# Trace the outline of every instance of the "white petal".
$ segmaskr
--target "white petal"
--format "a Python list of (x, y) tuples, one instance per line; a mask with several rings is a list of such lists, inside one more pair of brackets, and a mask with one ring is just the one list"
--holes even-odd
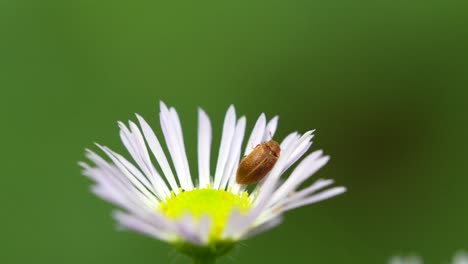
[(143, 136), (137, 126), (132, 122), (130, 122), (131, 131), (130, 132), (124, 124), (119, 122), (119, 125), (121, 129), (120, 133), (122, 141), (133, 158), (143, 172), (145, 177), (150, 181), (152, 185), (155, 192), (157, 193), (158, 197), (163, 198), (169, 196), (170, 192), (166, 184), (154, 167), (149, 156)]
[(176, 222), (176, 226), (178, 233), (179, 236), (184, 240), (196, 245), (203, 245), (203, 243), (199, 236), (199, 235), (195, 221), (190, 214), (186, 214), (180, 219)]
[(114, 218), (118, 221), (121, 226), (130, 230), (136, 231), (145, 235), (148, 235), (155, 238), (165, 241), (170, 241), (174, 239), (163, 230), (161, 230), (151, 225), (132, 215), (121, 212), (114, 212)]
[[(116, 153), (111, 151), (117, 157), (119, 157), (118, 160), (127, 167), (128, 170), (137, 177), (138, 180), (142, 182), (145, 186), (147, 188), (153, 191), (154, 191), (154, 187), (152, 185), (148, 180), (141, 172), (138, 168), (137, 168), (130, 162), (120, 155)], [(125, 145), (127, 149), (132, 152), (131, 153), (133, 156), (134, 152), (130, 143), (130, 141), (125, 138), (123, 138), (124, 145)], [(136, 155), (136, 159), (139, 159), (138, 155), (137, 157)], [(98, 146), (102, 149), (102, 148), (99, 144)]]
[[(267, 222), (274, 218), (278, 217), (286, 211), (288, 211), (298, 207), (303, 206), (310, 204), (319, 202), (330, 198), (340, 194), (347, 190), (343, 187), (337, 187), (326, 190), (321, 192), (317, 194), (306, 197), (305, 194), (314, 192), (315, 190), (310, 189), (318, 189), (323, 186), (317, 186), (314, 188), (310, 188), (307, 192), (301, 193), (301, 197), (297, 196), (292, 196), (287, 199), (281, 201), (275, 205), (268, 208), (264, 210), (260, 216), (256, 219), (255, 223), (262, 223)], [(306, 191), (306, 189), (303, 190)]]
[(197, 230), (199, 238), (202, 244), (208, 244), (210, 232), (212, 226), (212, 222), (210, 217), (208, 216), (202, 216), (199, 221)]
[(117, 206), (125, 208), (127, 200), (126, 202), (122, 197), (117, 195), (117, 192), (113, 189), (103, 187), (105, 186), (99, 185), (95, 185), (91, 187), (91, 192), (102, 199), (108, 202)]
[(275, 116), (269, 121), (266, 127), (262, 141), (263, 142), (267, 141), (272, 140), (275, 134), (277, 128), (279, 116)]
[(144, 138), (140, 130), (134, 122), (130, 122), (130, 126), (136, 141), (137, 141), (138, 150), (140, 154), (140, 158), (147, 169), (147, 176), (150, 180), (155, 186), (156, 190), (163, 192), (168, 196), (171, 194), (165, 182), (159, 174), (155, 168), (152, 162), (147, 149)]
[(98, 167), (94, 168), (88, 168), (83, 171), (83, 174), (95, 180), (97, 184), (92, 187), (92, 191), (97, 195), (123, 208), (132, 208), (136, 206), (146, 206), (147, 208), (151, 208), (155, 205), (154, 201), (148, 198), (133, 186), (126, 178), (124, 182), (118, 178), (126, 176), (115, 176), (123, 174), (114, 166), (109, 164), (109, 168)]
[(289, 144), (295, 140), (298, 140), (300, 137), (298, 133), (296, 132), (292, 132), (294, 133), (291, 133), (284, 139), (280, 145), (281, 150), (288, 148)]
[(226, 226), (223, 232), (222, 237), (224, 239), (232, 239), (236, 240), (240, 238), (243, 234), (244, 231), (249, 227), (247, 224), (249, 219), (238, 210), (233, 210), (227, 221)]
[(244, 238), (246, 239), (260, 234), (277, 226), (282, 223), (282, 217), (275, 217), (269, 221), (262, 224), (249, 231)]
[(179, 145), (179, 149), (181, 153), (182, 160), (184, 165), (184, 169), (186, 173), (187, 177), (187, 180), (189, 184), (191, 189), (193, 189), (193, 184), (191, 176), (190, 171), (188, 160), (186, 154), (185, 146), (183, 136), (182, 128), (180, 120), (175, 108), (171, 107), (170, 109), (170, 113), (172, 118), (172, 123), (177, 133), (177, 137)]
[(157, 203), (158, 201), (154, 195), (148, 190), (151, 190), (151, 186), (136, 168), (129, 162), (124, 158), (118, 154), (109, 149), (109, 148), (98, 145), (108, 156), (125, 176), (126, 176), (137, 189), (149, 199)]
[(282, 199), (286, 197), (289, 193), (293, 191), (308, 178), (311, 176), (328, 162), (329, 158), (327, 156), (321, 157), (323, 152), (319, 150), (312, 153), (307, 156), (297, 167), (293, 172), (287, 179), (274, 193), (270, 200), (270, 204), (273, 204)]
[(305, 197), (309, 195), (334, 183), (334, 181), (333, 180), (329, 180), (319, 179), (311, 185), (285, 198), (278, 202), (278, 205), (273, 205), (275, 206), (279, 206), (284, 205), (288, 203), (296, 201)]
[(242, 116), (239, 120), (236, 126), (234, 137), (230, 148), (230, 152), (229, 156), (222, 179), (220, 187), (222, 189), (226, 188), (226, 183), (227, 185), (228, 180), (235, 176), (237, 166), (241, 151), (243, 139), (244, 138), (246, 123), (246, 118)]
[(238, 194), (239, 192), (243, 191), (246, 186), (247, 185), (241, 185), (236, 182), (236, 177), (238, 166), (238, 165), (240, 162), (240, 157), (239, 155), (235, 161), (235, 164), (237, 164), (237, 166), (235, 166), (230, 177), (230, 179), (228, 184), (228, 188), (232, 188), (231, 190), (234, 194)]
[(163, 230), (167, 232), (174, 232), (175, 229), (169, 221), (164, 217), (158, 214), (154, 210), (152, 211), (148, 210), (148, 208), (143, 208), (141, 203), (128, 204), (132, 200), (126, 200), (119, 195), (113, 196), (108, 192), (110, 191), (103, 188), (98, 188), (101, 186), (95, 186), (92, 190), (93, 192), (105, 200), (115, 204), (123, 209), (127, 210), (131, 214), (150, 224), (156, 228)]
[(287, 211), (292, 209), (310, 204), (319, 202), (323, 200), (325, 200), (343, 193), (346, 191), (346, 187), (335, 187), (311, 196), (292, 203), (291, 203), (284, 207), (283, 211)]
[(244, 155), (248, 155), (257, 145), (262, 143), (264, 132), (265, 134), (266, 123), (266, 119), (265, 114), (262, 113), (258, 119), (253, 129), (249, 139), (247, 143)]
[(109, 188), (114, 188), (124, 196), (129, 193), (129, 198), (139, 198), (146, 201), (151, 201), (147, 198), (139, 191), (136, 188), (131, 182), (116, 166), (109, 163), (92, 151), (86, 149), (86, 157), (96, 164), (98, 167), (92, 167), (87, 165), (83, 166), (84, 170), (84, 175), (87, 176), (97, 182), (97, 184), (105, 186)]
[(187, 172), (186, 164), (187, 160), (185, 154), (182, 149), (180, 145), (181, 140), (179, 137), (176, 126), (173, 121), (173, 117), (163, 102), (161, 102), (160, 122), (163, 133), (170, 153), (181, 185), (183, 189), (187, 190), (191, 190), (193, 187), (190, 176)]
[(210, 184), (210, 157), (212, 136), (212, 132), (211, 123), (209, 118), (205, 112), (201, 109), (199, 109), (198, 114), (199, 121), (198, 124), (198, 152), (199, 174), (199, 188), (203, 188)]
[(281, 215), (284, 211), (284, 207), (289, 204), (294, 203), (313, 193), (330, 185), (335, 181), (331, 180), (328, 180), (319, 179), (315, 183), (308, 187), (281, 200), (276, 203), (270, 203), (270, 206), (264, 210), (264, 212), (257, 218), (256, 223), (263, 223), (268, 221)]
[(164, 152), (161, 145), (154, 132), (145, 120), (141, 116), (137, 115), (137, 119), (138, 119), (144, 135), (147, 142), (162, 171), (170, 185), (173, 191), (177, 194), (179, 191), (179, 187), (175, 179), (174, 175)]
[(236, 120), (235, 108), (231, 105), (228, 110), (224, 121), (223, 130), (220, 146), (218, 158), (215, 175), (214, 184), (214, 189), (218, 189), (220, 185), (223, 176), (227, 161), (229, 155), (233, 137), (235, 132)]
[(288, 161), (286, 167), (285, 165), (285, 170), (286, 170), (292, 166), (294, 164), (308, 151), (312, 144), (312, 142), (310, 141), (304, 141), (301, 145), (297, 147), (297, 148), (291, 156)]
[(87, 155), (92, 161), (96, 163), (97, 167), (93, 168), (86, 166), (89, 170), (85, 169), (85, 173), (91, 175), (93, 179), (97, 179), (97, 185), (93, 187), (92, 191), (102, 198), (111, 202), (146, 221), (157, 227), (161, 228), (161, 230), (173, 231), (174, 229), (166, 218), (156, 213), (155, 209), (158, 204), (150, 200), (137, 189), (117, 167), (107, 162), (98, 156), (91, 152), (88, 152)]

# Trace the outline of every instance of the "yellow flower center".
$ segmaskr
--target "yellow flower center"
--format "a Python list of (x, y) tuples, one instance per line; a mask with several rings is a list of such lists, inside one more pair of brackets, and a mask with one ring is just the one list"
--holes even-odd
[(247, 213), (251, 206), (248, 193), (244, 192), (240, 194), (235, 194), (230, 191), (205, 188), (207, 189), (195, 189), (190, 191), (182, 192), (176, 195), (174, 193), (163, 202), (159, 203), (159, 210), (170, 219), (178, 219), (187, 213), (191, 214), (195, 219), (199, 219), (203, 216), (210, 216), (212, 223), (212, 227), (209, 234), (210, 242), (216, 242), (220, 240), (223, 231), (226, 225), (227, 221), (233, 210), (238, 210), (242, 213)]

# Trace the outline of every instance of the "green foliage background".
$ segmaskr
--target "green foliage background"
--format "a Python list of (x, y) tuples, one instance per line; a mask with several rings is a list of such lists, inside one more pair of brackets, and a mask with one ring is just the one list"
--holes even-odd
[(468, 249), (467, 166), (468, 6), (467, 1), (350, 1), (346, 0), (240, 1), (117, 1), (1, 0), (0, 5), (0, 62), (1, 172), (0, 263), (188, 263), (165, 244), (133, 233), (116, 232), (110, 214), (112, 207), (89, 194), (90, 182), (80, 175), (77, 161), (84, 159), (83, 150), (97, 141), (121, 151), (116, 121), (134, 119), (133, 113), (139, 112), (156, 127), (159, 99), (175, 106), (181, 115), (191, 164), (196, 161), (196, 110), (199, 105), (211, 115), (216, 143), (219, 139), (224, 114), (229, 104), (235, 104), (239, 114), (247, 116), (249, 129), (262, 110), (269, 116), (280, 114), (279, 139), (296, 130), (317, 129), (314, 148), (323, 148), (333, 159), (316, 177), (331, 177), (349, 188), (348, 193), (332, 200), (288, 213), (281, 227), (242, 243), (223, 263), (385, 263), (389, 256), (414, 252), (423, 255), (428, 263), (443, 263), (458, 249)]

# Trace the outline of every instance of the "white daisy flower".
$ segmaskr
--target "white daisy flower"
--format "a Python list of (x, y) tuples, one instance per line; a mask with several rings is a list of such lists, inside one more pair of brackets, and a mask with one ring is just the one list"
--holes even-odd
[(452, 263), (455, 264), (468, 264), (468, 252), (464, 251), (459, 251), (461, 252), (456, 253), (453, 259)]
[(395, 256), (390, 259), (388, 263), (391, 264), (423, 264), (423, 260), (421, 257), (414, 255), (410, 255), (408, 256)]
[(281, 141), (279, 158), (265, 178), (257, 184), (253, 190), (249, 191), (246, 186), (236, 183), (236, 175), (241, 157), (250, 154), (256, 145), (270, 140), (274, 136), (278, 122), (278, 116), (268, 121), (264, 114), (260, 115), (249, 137), (244, 151), (242, 151), (246, 125), (246, 117), (237, 118), (234, 106), (229, 107), (224, 122), (222, 136), (215, 171), (211, 170), (210, 160), (212, 137), (211, 121), (203, 110), (198, 110), (198, 176), (194, 182), (186, 154), (181, 123), (175, 108), (169, 108), (161, 101), (159, 118), (164, 141), (170, 155), (166, 155), (161, 141), (142, 117), (137, 115), (138, 125), (130, 120), (128, 125), (119, 122), (121, 140), (135, 162), (132, 162), (105, 146), (97, 145), (107, 155), (106, 160), (90, 150), (86, 150), (86, 156), (94, 165), (79, 163), (84, 169), (83, 174), (95, 181), (92, 191), (98, 196), (123, 209), (114, 213), (114, 217), (121, 227), (138, 232), (175, 245), (180, 251), (194, 258), (208, 263), (231, 249), (237, 241), (250, 237), (278, 225), (281, 221), (282, 214), (290, 210), (327, 199), (345, 192), (345, 187), (326, 188), (334, 183), (333, 180), (320, 179), (300, 191), (296, 190), (330, 159), (319, 150), (308, 154), (284, 180), (279, 179), (304, 155), (312, 145), (313, 130), (301, 135), (294, 131)]

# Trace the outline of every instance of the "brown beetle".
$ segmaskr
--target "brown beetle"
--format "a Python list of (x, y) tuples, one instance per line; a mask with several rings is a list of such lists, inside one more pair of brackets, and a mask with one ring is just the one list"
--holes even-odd
[(275, 140), (271, 140), (258, 145), (257, 145), (249, 155), (243, 157), (239, 165), (236, 176), (236, 182), (239, 184), (248, 185), (257, 183), (265, 177), (271, 170), (277, 161), (280, 155), (280, 146)]

